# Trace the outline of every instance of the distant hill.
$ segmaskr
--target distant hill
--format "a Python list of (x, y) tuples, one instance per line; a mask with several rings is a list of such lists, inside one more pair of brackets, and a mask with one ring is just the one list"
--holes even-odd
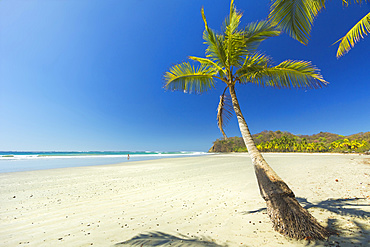
[[(347, 136), (340, 135), (327, 132), (321, 132), (317, 134), (309, 135), (295, 135), (289, 132), (277, 130), (279, 131), (264, 131), (260, 133), (252, 135), (256, 145), (259, 150), (265, 152), (365, 152), (370, 150), (370, 132), (363, 132)], [(217, 139), (213, 144), (209, 152), (243, 152), (247, 151), (243, 140), (241, 137), (230, 137), (225, 140), (223, 139)]]

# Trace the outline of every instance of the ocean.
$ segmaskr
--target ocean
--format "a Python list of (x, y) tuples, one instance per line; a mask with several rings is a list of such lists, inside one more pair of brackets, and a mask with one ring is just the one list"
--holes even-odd
[[(205, 155), (208, 153), (202, 152), (159, 152), (145, 151), (141, 152), (119, 151), (121, 152), (113, 151), (105, 151), (101, 152), (99, 151), (77, 152), (30, 152), (8, 151), (0, 151), (0, 173), (28, 171), (49, 169), (88, 166), (113, 164), (136, 161), (149, 160), (164, 158), (176, 157), (193, 156)], [(128, 161), (128, 154), (130, 158)]]

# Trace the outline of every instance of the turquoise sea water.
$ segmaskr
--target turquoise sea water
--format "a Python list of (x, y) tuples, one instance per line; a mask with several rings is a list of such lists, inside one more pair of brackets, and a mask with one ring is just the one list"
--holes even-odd
[[(38, 152), (0, 151), (0, 173), (26, 171), (72, 167), (88, 166), (112, 164), (127, 162), (156, 159), (174, 157), (195, 156), (207, 154), (203, 152), (159, 152), (145, 151), (141, 152), (119, 151), (107, 151), (101, 152), (97, 151), (79, 152)], [(126, 159), (130, 154), (130, 160)]]

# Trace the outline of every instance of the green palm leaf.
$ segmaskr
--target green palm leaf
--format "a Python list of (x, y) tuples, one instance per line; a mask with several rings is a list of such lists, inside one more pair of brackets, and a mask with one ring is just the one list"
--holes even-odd
[(165, 88), (168, 90), (178, 90), (183, 91), (189, 93), (202, 93), (214, 87), (214, 76), (217, 75), (217, 70), (212, 67), (201, 65), (196, 67), (187, 62), (178, 64), (169, 69), (171, 70), (165, 73), (164, 78), (166, 83)]
[(272, 4), (270, 10), (269, 19), (273, 25), (276, 25), (293, 38), (299, 41), (304, 44), (307, 44), (310, 34), (312, 28), (313, 22), (315, 18), (322, 8), (325, 8), (325, 0), (272, 0)]
[(253, 52), (257, 49), (261, 42), (268, 38), (273, 37), (280, 35), (281, 31), (274, 26), (272, 26), (270, 22), (263, 20), (265, 21), (261, 21), (252, 23), (246, 25), (244, 33), (244, 37), (246, 40), (246, 48), (247, 46), (249, 52)]
[(243, 56), (246, 54), (246, 48), (244, 36), (244, 32), (238, 29), (242, 15), (241, 13), (237, 11), (232, 1), (231, 0), (230, 9), (230, 13), (224, 24), (224, 44), (226, 56), (227, 58), (226, 63), (227, 67), (235, 66), (239, 66)]
[(237, 31), (238, 31), (238, 29), (242, 15), (241, 12), (238, 12), (235, 7), (233, 2), (235, 2), (232, 0), (230, 4), (230, 11), (229, 15), (225, 20), (223, 29), (225, 34), (228, 35), (230, 35)]
[(276, 66), (259, 69), (256, 72), (243, 75), (241, 78), (244, 82), (248, 82), (256, 84), (263, 87), (286, 88), (292, 88), (315, 89), (323, 87), (329, 84), (323, 78), (318, 69), (309, 62), (303, 61), (298, 61), (286, 60)]
[(165, 88), (168, 90), (178, 90), (190, 93), (201, 93), (206, 91), (214, 87), (214, 76), (217, 75), (217, 70), (213, 67), (201, 65), (196, 67), (187, 62), (185, 62), (174, 66), (170, 68), (170, 71), (165, 73), (164, 77), (165, 81)]
[(336, 55), (338, 58), (342, 56), (348, 52), (358, 41), (369, 33), (370, 33), (370, 12), (365, 16), (354, 26), (353, 26), (347, 34), (339, 40), (336, 43), (340, 41), (339, 47)]
[(226, 67), (229, 68), (232, 66), (240, 66), (243, 60), (243, 56), (245, 56), (246, 55), (248, 50), (246, 48), (243, 32), (239, 31), (232, 34), (227, 34), (226, 33), (224, 42), (226, 57)]
[(196, 61), (204, 65), (204, 66), (208, 66), (213, 67), (217, 70), (219, 75), (220, 75), (220, 79), (225, 77), (226, 72), (221, 66), (221, 65), (216, 62), (213, 62), (212, 60), (205, 58), (196, 57), (192, 56), (189, 56), (189, 59)]
[(204, 12), (204, 10), (202, 7), (201, 12), (202, 16), (205, 26), (205, 30), (203, 33), (203, 38), (205, 41), (204, 43), (208, 46), (206, 50), (206, 56), (219, 63), (224, 67), (226, 67), (226, 56), (224, 46), (224, 37), (221, 35), (216, 35), (214, 31), (208, 27), (208, 26)]
[(269, 66), (267, 65), (271, 63), (269, 57), (259, 53), (255, 53), (253, 54), (247, 55), (243, 64), (235, 73), (239, 79), (241, 83), (246, 82), (245, 79), (249, 77), (250, 74), (253, 74), (268, 67)]

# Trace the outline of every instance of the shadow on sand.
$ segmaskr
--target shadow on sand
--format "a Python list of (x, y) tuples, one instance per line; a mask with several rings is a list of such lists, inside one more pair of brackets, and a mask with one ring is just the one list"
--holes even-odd
[(370, 212), (360, 208), (369, 207), (370, 209), (370, 205), (367, 201), (366, 198), (328, 199), (315, 204), (308, 201), (304, 198), (296, 198), (306, 209), (317, 208), (327, 210), (337, 215), (344, 216), (350, 216), (351, 220), (347, 219), (344, 226), (344, 219), (334, 218), (328, 218), (327, 223), (329, 230), (334, 233), (328, 240), (330, 246), (370, 246)]
[(363, 218), (370, 217), (370, 212), (357, 208), (360, 207), (370, 207), (369, 203), (365, 203), (366, 198), (359, 198), (337, 199), (328, 199), (320, 202), (316, 204), (308, 202), (307, 199), (303, 198), (297, 198), (297, 199), (302, 206), (307, 209), (314, 208), (312, 207), (318, 208), (325, 209), (336, 214), (341, 215), (347, 215), (349, 216)]
[[(370, 207), (365, 198), (333, 199), (328, 199), (315, 204), (310, 202), (305, 198), (297, 198), (304, 208), (308, 209), (313, 208), (317, 208), (327, 210), (337, 215), (346, 216), (350, 216), (351, 220), (344, 221), (344, 218), (333, 218), (331, 217), (327, 219), (328, 230), (335, 233), (325, 241), (309, 241), (303, 242), (303, 245), (316, 246), (333, 246), (337, 247), (354, 246), (370, 246), (370, 226), (368, 223), (370, 219), (370, 213), (357, 207)], [(190, 246), (201, 247), (205, 246), (212, 247), (227, 247), (227, 245), (220, 245), (205, 237), (201, 238), (196, 237), (190, 238), (188, 236), (182, 235), (176, 236), (161, 232), (151, 232), (144, 234), (140, 234), (126, 241), (115, 244), (115, 246), (179, 246), (183, 247)], [(261, 208), (256, 210), (240, 212), (244, 215), (266, 211), (266, 208)], [(296, 245), (300, 245), (298, 241)]]
[[(346, 225), (343, 225), (343, 219), (331, 218), (327, 219), (328, 230), (334, 234), (329, 237), (327, 241), (316, 241), (307, 242), (307, 245), (314, 246), (366, 246), (370, 246), (370, 224), (368, 223), (370, 220), (370, 212), (363, 210), (364, 206), (370, 208), (370, 204), (366, 202), (366, 198), (330, 199), (325, 200), (318, 203), (311, 203), (305, 198), (300, 198), (296, 198), (305, 209), (316, 208), (327, 210), (337, 215), (344, 216), (350, 216), (351, 220), (346, 220)], [(242, 212), (244, 215), (261, 212), (265, 212), (267, 208), (262, 208), (255, 210)]]
[(186, 236), (182, 235), (179, 237), (165, 233), (156, 231), (155, 232), (151, 232), (144, 234), (140, 234), (136, 236), (129, 240), (115, 244), (115, 246), (141, 246), (174, 246), (185, 247), (190, 246), (201, 247), (205, 246), (210, 247), (227, 247), (227, 245), (220, 245), (208, 239), (204, 238), (190, 238)]

